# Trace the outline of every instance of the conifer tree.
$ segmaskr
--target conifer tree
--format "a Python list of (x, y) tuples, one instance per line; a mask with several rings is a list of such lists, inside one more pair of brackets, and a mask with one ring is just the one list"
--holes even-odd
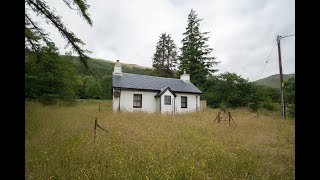
[(163, 77), (173, 77), (173, 75), (175, 71), (177, 60), (177, 49), (172, 38), (170, 34), (162, 33), (156, 47), (156, 51), (153, 57), (153, 61), (154, 75), (160, 76)]
[(206, 80), (208, 75), (209, 76), (218, 70), (212, 67), (217, 64), (216, 58), (210, 55), (213, 49), (208, 47), (210, 46), (206, 44), (208, 41), (209, 37), (207, 37), (208, 32), (201, 32), (199, 27), (202, 20), (198, 18), (198, 16), (192, 8), (188, 18), (188, 24), (186, 28), (186, 32), (183, 33), (184, 37), (182, 41), (183, 46), (180, 48), (181, 52), (179, 59), (180, 63), (178, 69), (181, 75), (185, 69), (188, 74), (190, 74), (191, 82), (197, 86), (201, 88), (203, 84)]

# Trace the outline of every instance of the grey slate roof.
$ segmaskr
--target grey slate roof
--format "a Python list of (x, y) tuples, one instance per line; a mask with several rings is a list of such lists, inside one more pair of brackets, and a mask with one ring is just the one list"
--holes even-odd
[(152, 90), (161, 91), (162, 88), (169, 87), (173, 92), (177, 92), (198, 93), (203, 93), (197, 87), (190, 82), (185, 82), (179, 79), (171, 78), (167, 78), (152, 76), (133, 74), (127, 73), (123, 73), (123, 75), (121, 76), (113, 75), (112, 80), (112, 87), (115, 88), (139, 89), (144, 90)]

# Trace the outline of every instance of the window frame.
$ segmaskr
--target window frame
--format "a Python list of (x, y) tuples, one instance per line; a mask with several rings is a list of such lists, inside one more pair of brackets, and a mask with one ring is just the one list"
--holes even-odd
[[(187, 96), (181, 96), (181, 108), (186, 108), (189, 106), (187, 104), (188, 100)], [(184, 99), (185, 97), (185, 103), (184, 101), (185, 105), (184, 107), (183, 105), (182, 99)]]
[[(133, 94), (133, 108), (142, 108), (142, 94)], [(138, 102), (140, 101), (140, 106), (135, 106), (135, 101), (139, 101)], [(135, 96), (140, 96), (140, 100), (135, 100)]]
[[(171, 96), (169, 95), (165, 95), (164, 98), (164, 105), (171, 105)], [(169, 96), (169, 103), (167, 103), (166, 98), (168, 98)]]

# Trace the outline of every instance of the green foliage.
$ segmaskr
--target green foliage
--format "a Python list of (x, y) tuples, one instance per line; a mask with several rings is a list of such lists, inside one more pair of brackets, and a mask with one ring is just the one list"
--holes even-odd
[(286, 102), (291, 104), (295, 104), (295, 78), (291, 78), (289, 79), (287, 80), (289, 81), (285, 81), (284, 85)]
[(287, 111), (289, 116), (291, 117), (295, 117), (295, 78), (290, 78), (289, 80), (284, 83), (285, 95), (285, 99), (286, 105), (288, 110)]
[(281, 102), (280, 90), (279, 89), (273, 88), (266, 86), (261, 85), (257, 85), (258, 89), (258, 93), (260, 97), (264, 100), (270, 99), (273, 102), (279, 102), (277, 103)]
[(110, 75), (106, 75), (102, 77), (99, 81), (100, 84), (102, 89), (102, 99), (107, 99), (111, 100), (112, 98), (112, 76)]
[[(44, 104), (53, 104), (61, 100), (70, 102), (77, 98), (84, 99), (112, 99), (112, 74), (114, 66), (114, 63), (109, 61), (97, 59), (88, 59), (88, 69), (77, 59), (80, 58), (69, 55), (58, 55), (54, 46), (52, 46), (50, 52), (48, 48), (44, 47), (41, 53), (36, 53), (26, 50), (25, 74), (26, 78), (25, 85), (26, 83), (26, 98), (38, 100)], [(123, 64), (123, 72), (148, 75), (152, 75), (152, 70), (145, 68), (132, 65)]]
[(26, 51), (25, 62), (25, 94), (26, 98), (37, 99), (44, 104), (51, 104), (56, 103), (58, 99), (69, 101), (74, 101), (76, 98), (76, 89), (77, 81), (76, 72), (71, 62), (62, 60), (57, 52), (57, 50), (53, 45), (48, 47), (43, 47), (41, 51), (41, 59), (35, 59), (36, 54)]
[(92, 76), (85, 76), (83, 79), (84, 93), (84, 98), (89, 99), (101, 99), (102, 95), (102, 89), (100, 84), (98, 80), (97, 80)]
[(295, 104), (287, 104), (287, 111), (286, 111), (289, 117), (295, 118)]
[(198, 16), (192, 8), (188, 18), (188, 24), (186, 28), (186, 32), (182, 34), (184, 37), (182, 41), (182, 47), (180, 48), (181, 52), (181, 56), (179, 57), (180, 63), (179, 68), (178, 66), (179, 71), (179, 75), (181, 75), (185, 69), (188, 74), (190, 74), (191, 82), (195, 85), (201, 89), (203, 85), (206, 81), (207, 77), (218, 70), (214, 69), (213, 70), (213, 66), (217, 64), (216, 58), (211, 56), (210, 55), (213, 49), (208, 47), (210, 46), (206, 44), (208, 41), (209, 37), (207, 37), (208, 32), (200, 32), (200, 27), (199, 29), (201, 19), (196, 16)]
[(153, 64), (154, 71), (153, 75), (163, 77), (172, 77), (175, 72), (175, 68), (177, 63), (177, 53), (176, 46), (170, 34), (162, 33), (156, 47), (156, 51), (153, 57)]
[(216, 76), (211, 76), (206, 82), (204, 86), (204, 93), (203, 98), (207, 100), (208, 106), (213, 107), (219, 107), (224, 106), (229, 108), (244, 107), (250, 107), (255, 110), (257, 110), (259, 106), (259, 101), (260, 99), (257, 93), (257, 87), (253, 84), (242, 78), (234, 73), (227, 72)]
[(266, 98), (262, 103), (262, 108), (264, 108), (268, 110), (275, 110), (276, 108), (275, 102), (274, 104), (270, 98)]

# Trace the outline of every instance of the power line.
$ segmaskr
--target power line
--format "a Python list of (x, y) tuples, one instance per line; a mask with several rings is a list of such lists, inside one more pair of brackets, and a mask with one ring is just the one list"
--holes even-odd
[(274, 43), (274, 44), (271, 50), (265, 63), (264, 66), (263, 70), (260, 75), (259, 79), (261, 79), (261, 77), (265, 69), (266, 65), (268, 62), (271, 55), (273, 49), (277, 43)]
[(295, 34), (292, 35), (282, 36), (279, 37), (282, 39), (286, 37), (295, 36)]

